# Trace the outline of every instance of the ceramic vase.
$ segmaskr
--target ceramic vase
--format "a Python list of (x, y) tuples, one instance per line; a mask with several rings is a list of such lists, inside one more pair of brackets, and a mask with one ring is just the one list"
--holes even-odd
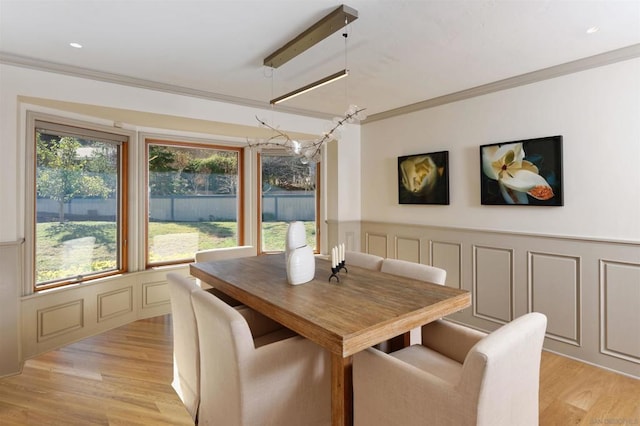
[(299, 247), (306, 245), (306, 231), (303, 222), (299, 221), (295, 221), (288, 224), (285, 243), (285, 249), (286, 257), (288, 258), (291, 251)]
[(302, 284), (310, 281), (314, 278), (315, 272), (315, 259), (313, 249), (307, 245), (296, 248), (290, 251), (286, 261), (287, 281), (292, 285)]

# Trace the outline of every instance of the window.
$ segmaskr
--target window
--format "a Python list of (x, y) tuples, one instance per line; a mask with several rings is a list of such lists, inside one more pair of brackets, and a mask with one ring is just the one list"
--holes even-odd
[(311, 162), (304, 164), (298, 158), (285, 155), (281, 153), (269, 153), (264, 151), (259, 157), (261, 190), (260, 234), (260, 248), (262, 252), (284, 251), (287, 226), (290, 221), (304, 221), (307, 238), (307, 244), (314, 248), (314, 252), (319, 252), (318, 223), (317, 219), (319, 210), (319, 163)]
[(35, 120), (35, 219), (33, 236), (34, 246), (34, 273), (35, 291), (125, 271), (127, 257), (125, 240), (126, 230), (126, 176), (127, 140), (126, 136), (43, 121)]
[(147, 157), (148, 161), (147, 180), (148, 186), (147, 265), (178, 263), (193, 260), (196, 250), (243, 245), (242, 222), (242, 155), (243, 149), (200, 144), (153, 140), (147, 140)]

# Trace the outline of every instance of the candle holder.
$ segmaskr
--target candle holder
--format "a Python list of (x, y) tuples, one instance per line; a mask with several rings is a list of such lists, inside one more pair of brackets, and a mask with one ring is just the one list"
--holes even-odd
[(348, 274), (348, 270), (345, 265), (347, 261), (343, 260), (338, 264), (337, 270), (338, 268), (338, 271), (344, 270), (346, 274), (347, 272)]
[(331, 267), (331, 274), (328, 281), (331, 282), (331, 280), (334, 276), (339, 284), (340, 281), (339, 276), (338, 277), (338, 273), (340, 270), (340, 266), (335, 266), (337, 267)]

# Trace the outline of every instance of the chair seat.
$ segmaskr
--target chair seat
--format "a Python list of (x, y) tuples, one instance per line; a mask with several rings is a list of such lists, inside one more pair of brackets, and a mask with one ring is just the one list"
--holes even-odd
[(460, 382), (463, 365), (425, 346), (416, 344), (391, 353), (390, 355), (411, 365), (421, 370), (438, 377), (449, 383), (454, 384)]

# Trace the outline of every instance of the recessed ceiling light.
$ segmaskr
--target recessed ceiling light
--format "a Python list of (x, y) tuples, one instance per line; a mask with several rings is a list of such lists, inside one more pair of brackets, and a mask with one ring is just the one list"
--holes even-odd
[(84, 47), (79, 43), (75, 42), (72, 42), (68, 44), (71, 45), (69, 46), (80, 49), (80, 48)]
[(599, 31), (601, 29), (597, 26), (593, 26), (589, 28), (586, 31), (587, 34), (593, 34)]

